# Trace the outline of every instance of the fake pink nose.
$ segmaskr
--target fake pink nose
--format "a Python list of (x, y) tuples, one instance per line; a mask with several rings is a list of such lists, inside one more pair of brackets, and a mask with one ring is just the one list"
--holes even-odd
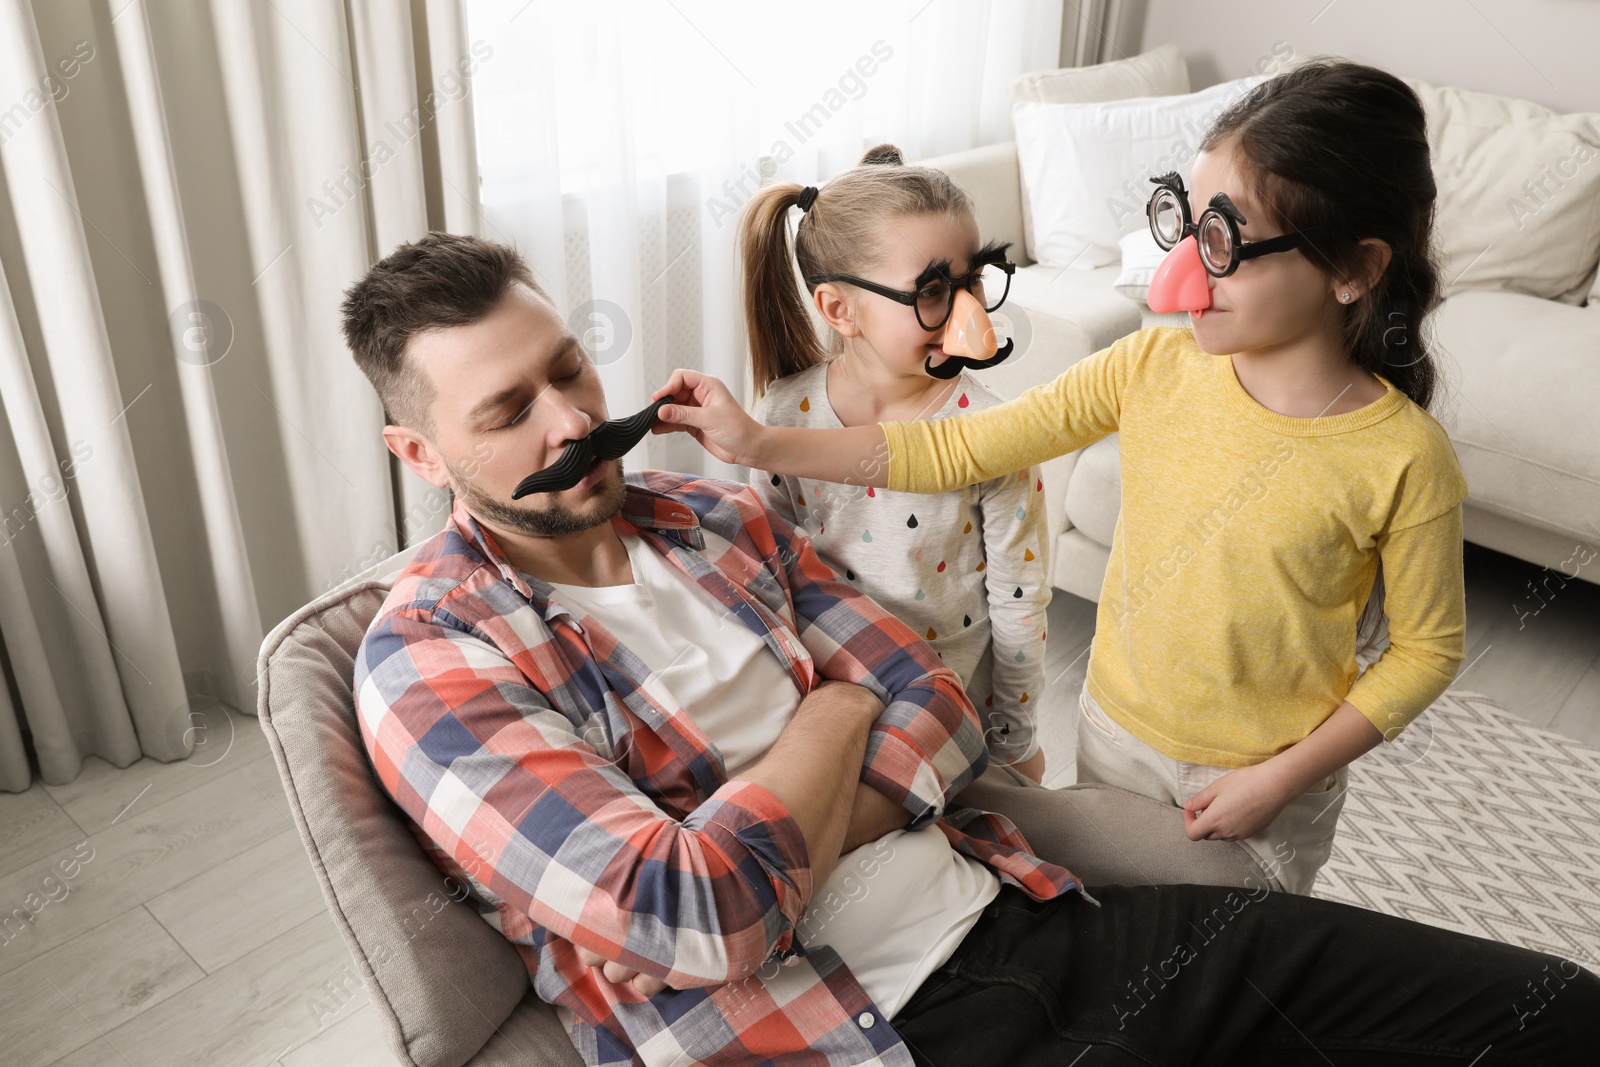
[(1196, 238), (1192, 235), (1184, 238), (1168, 252), (1153, 274), (1147, 297), (1147, 305), (1156, 313), (1203, 310), (1211, 306), (1211, 290), (1207, 274), (1199, 254)]
[(968, 290), (957, 291), (949, 320), (940, 344), (946, 355), (959, 356), (975, 359), (986, 359), (995, 355), (999, 347), (993, 325), (983, 306)]

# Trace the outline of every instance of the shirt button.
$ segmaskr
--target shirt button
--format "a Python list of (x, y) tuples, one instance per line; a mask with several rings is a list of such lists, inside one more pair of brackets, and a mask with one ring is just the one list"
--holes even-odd
[(864, 1029), (870, 1029), (876, 1021), (874, 1015), (870, 1012), (863, 1012), (858, 1017), (858, 1023)]

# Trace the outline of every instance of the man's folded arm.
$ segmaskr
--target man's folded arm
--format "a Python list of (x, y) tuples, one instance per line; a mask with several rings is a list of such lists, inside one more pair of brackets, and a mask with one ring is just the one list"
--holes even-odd
[(552, 934), (677, 988), (719, 985), (751, 972), (774, 951), (789, 949), (794, 924), (809, 902), (813, 881), (805, 837), (786, 805), (770, 789), (749, 780), (731, 780), (681, 822), (663, 811), (549, 704), (501, 650), (475, 634), (401, 614), (392, 615), (369, 633), (356, 662), (357, 701), (363, 737), (381, 780), (401, 808), (473, 877)]
[(909, 829), (919, 829), (943, 815), (948, 801), (984, 772), (989, 757), (978, 716), (953, 669), (947, 668), (920, 635), (838, 575), (818, 558), (810, 538), (777, 513), (767, 510), (779, 560), (783, 566), (799, 636), (824, 678), (855, 683), (868, 689), (885, 704), (870, 732), (861, 780), (910, 812)]

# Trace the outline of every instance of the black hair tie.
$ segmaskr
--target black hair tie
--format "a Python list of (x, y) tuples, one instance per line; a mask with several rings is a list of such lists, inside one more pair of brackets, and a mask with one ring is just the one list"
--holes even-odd
[(814, 203), (819, 193), (819, 188), (812, 186), (806, 186), (799, 195), (796, 202), (796, 206), (803, 212), (808, 212)]

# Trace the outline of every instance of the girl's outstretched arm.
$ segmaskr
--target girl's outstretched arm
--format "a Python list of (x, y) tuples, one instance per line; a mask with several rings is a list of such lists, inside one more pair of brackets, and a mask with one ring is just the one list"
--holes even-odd
[(667, 384), (653, 393), (652, 400), (671, 395), (673, 403), (659, 412), (660, 422), (651, 433), (687, 432), (717, 459), (769, 472), (828, 482), (888, 487), (889, 462), (886, 440), (880, 424), (836, 429), (764, 426), (743, 410), (721, 379), (692, 370), (677, 369)]
[(671, 395), (674, 403), (660, 412), (661, 422), (652, 432), (687, 431), (718, 459), (771, 472), (824, 481), (923, 493), (944, 492), (1015, 472), (1085, 446), (1117, 430), (1130, 378), (1138, 369), (1171, 357), (1176, 337), (1188, 331), (1141, 330), (1072, 365), (1052, 381), (1033, 387), (1011, 401), (979, 412), (948, 419), (900, 421), (837, 429), (765, 427), (745, 412), (720, 379), (682, 368), (651, 399)]

